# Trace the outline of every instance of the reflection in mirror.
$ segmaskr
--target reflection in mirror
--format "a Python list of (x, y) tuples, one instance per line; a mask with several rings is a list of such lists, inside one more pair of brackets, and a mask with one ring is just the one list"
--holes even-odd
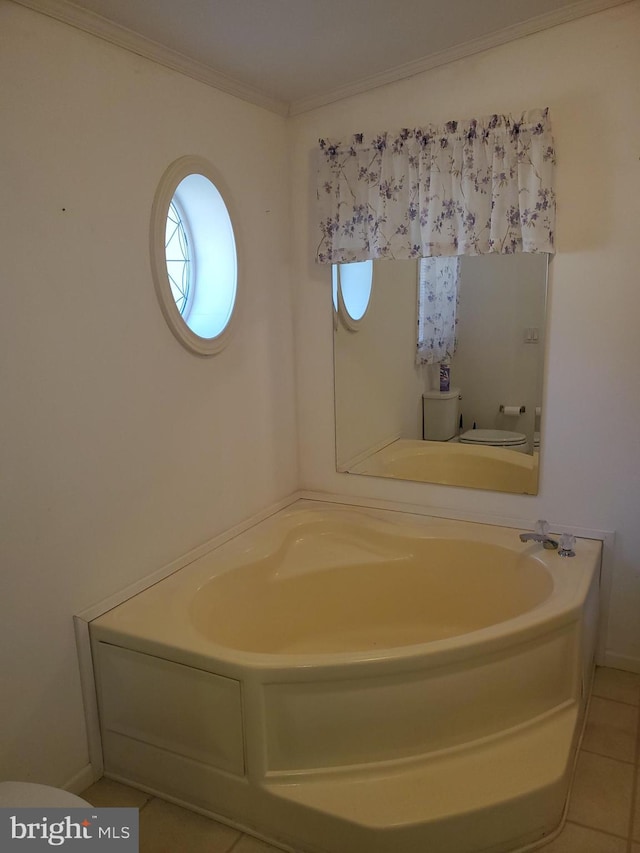
[(334, 309), (346, 327), (352, 331), (357, 331), (367, 311), (370, 302), (373, 279), (373, 260), (368, 260), (360, 262), (333, 264), (332, 269), (332, 288)]
[(334, 348), (337, 469), (343, 472), (528, 494), (537, 494), (546, 308), (547, 254), (512, 254), (460, 257), (455, 351), (447, 355), (450, 362), (449, 391), (440, 391), (440, 364), (416, 363), (419, 261), (374, 261), (375, 284), (368, 309), (355, 336), (341, 324), (334, 324)]

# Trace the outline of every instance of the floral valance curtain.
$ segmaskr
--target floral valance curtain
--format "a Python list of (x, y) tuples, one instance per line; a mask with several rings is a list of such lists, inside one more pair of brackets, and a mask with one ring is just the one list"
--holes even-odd
[(421, 259), (419, 263), (417, 325), (417, 342), (416, 361), (417, 365), (440, 363), (450, 364), (456, 349), (456, 336), (460, 259), (456, 257), (434, 257)]
[(349, 262), (380, 258), (399, 259), (422, 257), (524, 252), (554, 252), (555, 198), (553, 187), (554, 148), (548, 109), (526, 111), (519, 117), (497, 115), (475, 119), (370, 136), (358, 134), (345, 141), (321, 139), (318, 160), (319, 239), (316, 259), (321, 263)]

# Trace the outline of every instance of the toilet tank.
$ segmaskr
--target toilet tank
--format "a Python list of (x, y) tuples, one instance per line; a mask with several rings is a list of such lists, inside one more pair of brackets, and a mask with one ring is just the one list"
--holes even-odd
[(427, 440), (446, 441), (457, 435), (459, 412), (459, 389), (453, 388), (449, 392), (431, 391), (423, 393), (423, 438)]

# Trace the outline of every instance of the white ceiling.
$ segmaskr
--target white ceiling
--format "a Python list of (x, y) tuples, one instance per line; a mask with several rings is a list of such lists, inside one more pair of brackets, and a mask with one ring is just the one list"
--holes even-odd
[(285, 114), (300, 112), (511, 40), (621, 3), (627, 0), (423, 0), (73, 0), (15, 0), (21, 3), (175, 68), (253, 102)]

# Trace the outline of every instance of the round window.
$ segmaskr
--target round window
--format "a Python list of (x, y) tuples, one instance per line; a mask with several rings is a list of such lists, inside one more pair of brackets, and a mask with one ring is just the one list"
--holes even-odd
[(346, 327), (353, 331), (357, 329), (369, 306), (371, 296), (373, 275), (373, 260), (368, 260), (363, 262), (345, 263), (333, 265), (332, 274), (332, 286), (334, 306)]
[(184, 157), (172, 164), (162, 177), (154, 202), (151, 221), (151, 250), (153, 279), (162, 311), (172, 331), (185, 346), (201, 355), (211, 355), (219, 351), (227, 341), (237, 296), (237, 257), (233, 227), (229, 213), (209, 164), (199, 157)]

